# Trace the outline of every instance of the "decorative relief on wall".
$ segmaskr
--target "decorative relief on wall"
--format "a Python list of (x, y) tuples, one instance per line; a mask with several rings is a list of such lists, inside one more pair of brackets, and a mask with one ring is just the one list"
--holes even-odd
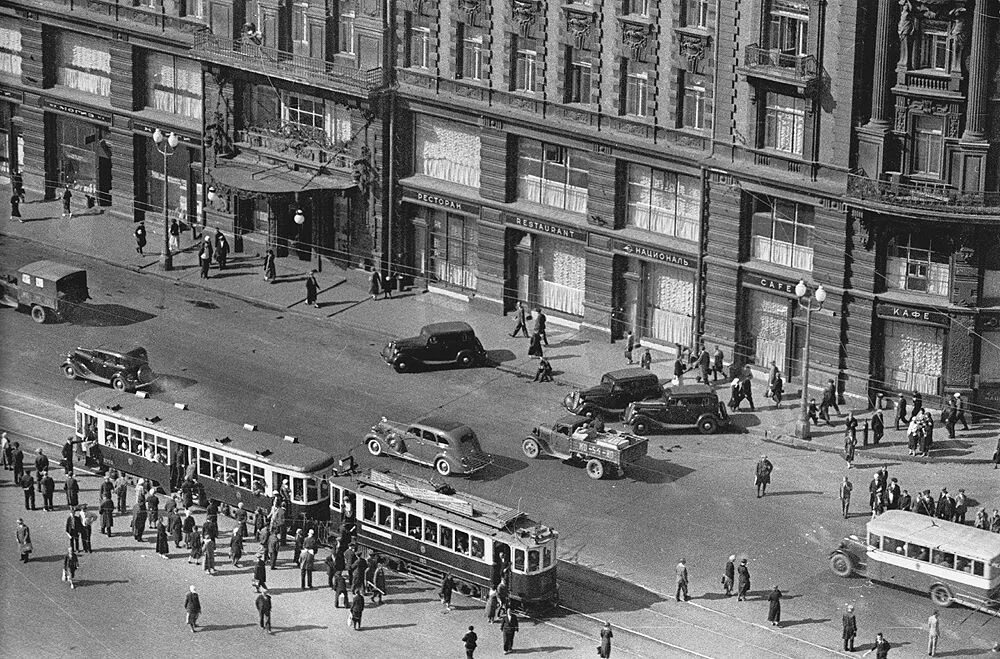
[(481, 8), (482, 0), (459, 0), (459, 6), (466, 15), (466, 23), (470, 25), (474, 25), (478, 26), (479, 22), (478, 20)]
[(522, 34), (526, 34), (534, 21), (539, 12), (538, 2), (534, 0), (513, 0), (512, 5), (512, 15), (514, 22), (518, 24)]
[(648, 44), (649, 40), (649, 28), (644, 25), (625, 23), (622, 28), (622, 35), (623, 45), (631, 51), (632, 55), (635, 59), (641, 59)]
[(698, 73), (700, 62), (704, 59), (710, 37), (702, 37), (683, 33), (680, 37), (680, 55), (686, 60), (686, 70), (691, 73)]
[(573, 39), (574, 43), (578, 48), (582, 48), (584, 44), (589, 42), (594, 22), (593, 14), (572, 11), (567, 13), (566, 21), (567, 23), (567, 30)]

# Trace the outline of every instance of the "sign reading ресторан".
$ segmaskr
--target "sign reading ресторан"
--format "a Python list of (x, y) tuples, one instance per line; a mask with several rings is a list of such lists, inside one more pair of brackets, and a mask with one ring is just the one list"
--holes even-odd
[(478, 215), (480, 211), (479, 206), (463, 202), (453, 198), (428, 192), (409, 190), (405, 190), (403, 193), (404, 200), (417, 202), (424, 205), (437, 207), (473, 215)]
[(73, 106), (53, 100), (46, 99), (44, 104), (46, 108), (58, 111), (67, 114), (76, 116), (90, 120), (110, 124), (111, 122), (111, 115)]
[(546, 221), (507, 214), (505, 216), (505, 223), (512, 225), (518, 226), (533, 232), (542, 233), (577, 241), (585, 242), (587, 239), (587, 232), (571, 227)]
[(613, 248), (615, 251), (639, 258), (660, 262), (685, 268), (696, 268), (696, 260), (692, 257), (682, 254), (627, 241), (619, 240), (613, 240)]
[(943, 313), (922, 309), (885, 303), (881, 303), (876, 306), (876, 314), (879, 318), (898, 321), (938, 325), (941, 326), (949, 326), (951, 321), (948, 315)]

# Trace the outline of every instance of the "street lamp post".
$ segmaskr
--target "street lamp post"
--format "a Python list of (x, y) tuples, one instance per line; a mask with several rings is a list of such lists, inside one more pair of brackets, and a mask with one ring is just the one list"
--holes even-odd
[(163, 157), (163, 173), (164, 177), (163, 186), (163, 249), (160, 260), (161, 269), (168, 271), (173, 269), (172, 256), (169, 240), (169, 231), (170, 227), (168, 201), (168, 157), (174, 153), (179, 142), (177, 135), (172, 131), (167, 137), (158, 127), (153, 133), (152, 138), (158, 151)]
[[(807, 298), (808, 289), (804, 281), (800, 280), (795, 288), (795, 294), (806, 311), (806, 324), (805, 337), (801, 367), (801, 383), (802, 389), (799, 418), (796, 423), (795, 436), (801, 439), (810, 439), (810, 424), (808, 404), (808, 392), (810, 368), (811, 316), (812, 312), (820, 310), (826, 298), (826, 292), (822, 285), (818, 286), (811, 298)], [(813, 301), (817, 302), (815, 307)]]

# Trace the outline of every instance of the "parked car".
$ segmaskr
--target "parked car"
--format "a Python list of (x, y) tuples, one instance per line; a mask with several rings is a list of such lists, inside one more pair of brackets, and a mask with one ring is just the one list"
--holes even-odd
[(661, 399), (636, 401), (629, 404), (624, 415), (624, 421), (636, 434), (644, 435), (667, 426), (696, 426), (702, 434), (713, 434), (721, 428), (729, 425), (730, 419), (725, 405), (711, 388), (703, 383), (666, 388)]
[(438, 417), (428, 417), (420, 421), (407, 424), (394, 422), (382, 417), (371, 429), (364, 439), (370, 453), (375, 456), (386, 455), (434, 467), (443, 477), (453, 474), (471, 475), (489, 465), (492, 459), (482, 449), (475, 433), (470, 427), (462, 423)]
[(585, 462), (588, 476), (597, 480), (608, 474), (622, 475), (628, 465), (644, 457), (648, 449), (648, 439), (616, 431), (593, 428), (592, 424), (598, 422), (581, 415), (567, 415), (557, 420), (550, 426), (536, 426), (530, 435), (522, 441), (522, 452), (528, 457), (534, 459), (542, 455), (550, 455), (565, 460), (573, 460)]
[(591, 417), (598, 415), (608, 418), (619, 418), (630, 402), (662, 397), (663, 389), (658, 377), (647, 370), (639, 368), (631, 368), (604, 373), (599, 384), (591, 388), (573, 391), (563, 399), (564, 408), (571, 413)]
[(471, 326), (462, 321), (451, 321), (431, 324), (424, 326), (417, 337), (394, 340), (385, 345), (381, 353), (384, 361), (400, 373), (410, 371), (422, 365), (443, 364), (453, 364), (466, 368), (485, 363), (487, 354)]
[(0, 283), (0, 304), (20, 309), (29, 309), (32, 319), (37, 323), (44, 323), (51, 319), (64, 320), (66, 316), (76, 305), (90, 299), (86, 271), (80, 268), (51, 261), (44, 260), (31, 263), (20, 268), (14, 276), (5, 276)]
[(110, 385), (117, 390), (133, 392), (149, 384), (153, 378), (153, 373), (149, 366), (148, 354), (145, 348), (135, 347), (125, 352), (118, 352), (110, 350), (78, 347), (67, 354), (61, 368), (64, 375), (70, 379), (84, 379)]

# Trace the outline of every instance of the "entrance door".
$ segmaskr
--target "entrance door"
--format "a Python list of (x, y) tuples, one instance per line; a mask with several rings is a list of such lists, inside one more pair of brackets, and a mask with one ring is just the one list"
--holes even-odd
[(98, 159), (98, 166), (96, 186), (97, 192), (97, 201), (100, 206), (109, 206), (111, 202), (112, 174), (112, 165), (110, 157), (100, 156)]
[(784, 373), (786, 381), (799, 381), (801, 373), (806, 333), (806, 328), (804, 324), (793, 323), (792, 328), (792, 333), (790, 349), (788, 356), (786, 370)]

